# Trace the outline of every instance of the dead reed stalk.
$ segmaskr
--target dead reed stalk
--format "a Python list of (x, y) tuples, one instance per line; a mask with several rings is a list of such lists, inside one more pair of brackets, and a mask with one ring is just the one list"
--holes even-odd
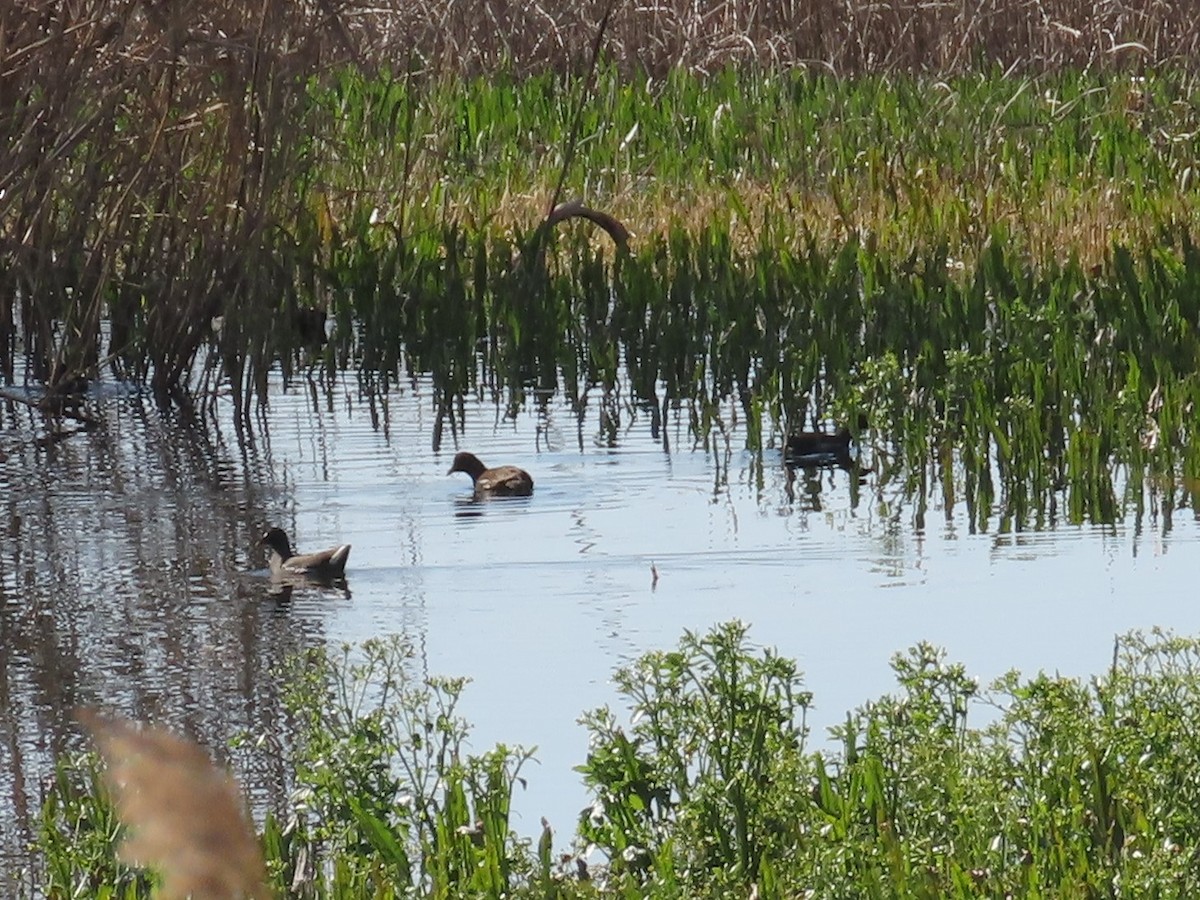
[(128, 832), (119, 852), (124, 863), (154, 868), (162, 878), (159, 896), (168, 900), (229, 900), (267, 897), (265, 873), (257, 839), (246, 817), (241, 791), (231, 775), (215, 767), (205, 752), (195, 744), (163, 730), (138, 727), (122, 719), (104, 717), (84, 710), (79, 717), (93, 733), (106, 764), (105, 781)]
[[(272, 0), (252, 6), (228, 0), (204, 0), (190, 4), (146, 4), (132, 0), (88, 0), (75, 4), (36, 0), (5, 5), (0, 13), (0, 247), (0, 368), (11, 379), (18, 332), (25, 345), (26, 376), (54, 387), (93, 375), (105, 362), (121, 375), (148, 380), (164, 398), (184, 385), (197, 349), (215, 334), (208, 324), (216, 316), (275, 301), (286, 293), (285, 272), (275, 261), (280, 224), (291, 220), (302, 199), (294, 187), (307, 170), (308, 146), (303, 139), (306, 78), (336, 55), (345, 60), (344, 39), (321, 5)], [(107, 347), (101, 347), (101, 317), (111, 321)]]
[[(707, 72), (732, 64), (778, 67), (812, 66), (845, 76), (867, 73), (920, 72), (945, 76), (992, 68), (1030, 73), (1070, 67), (1099, 69), (1170, 65), (1194, 68), (1200, 58), (1200, 20), (1187, 0), (1115, 0), (1101, 3), (1078, 0), (982, 0), (970, 3), (931, 3), (920, 0), (786, 0), (764, 3), (751, 0), (666, 0), (654, 3), (618, 3), (606, 40), (606, 58), (626, 70), (662, 75), (678, 67)], [(374, 5), (371, 57), (388, 58), (417, 54), (426, 68), (479, 74), (515, 66), (520, 72), (565, 71), (587, 55), (589, 39), (608, 4), (594, 0), (514, 4), (500, 0), (441, 0), (421, 5), (395, 0)]]

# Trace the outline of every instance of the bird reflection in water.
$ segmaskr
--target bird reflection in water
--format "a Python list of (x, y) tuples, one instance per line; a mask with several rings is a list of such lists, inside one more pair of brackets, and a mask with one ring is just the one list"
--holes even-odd
[(822, 474), (825, 470), (840, 469), (849, 473), (852, 505), (857, 502), (858, 488), (866, 482), (866, 471), (861, 464), (858, 452), (851, 452), (852, 436), (848, 429), (843, 428), (834, 434), (810, 432), (796, 434), (788, 437), (783, 456), (786, 473), (786, 492), (789, 503), (794, 503), (796, 498), (795, 482), (798, 470), (803, 475), (803, 490), (808, 498), (808, 508), (814, 511), (821, 511)]
[(455, 517), (465, 519), (478, 518), (484, 516), (489, 507), (493, 507), (497, 504), (519, 504), (526, 507), (531, 499), (526, 496), (496, 496), (484, 494), (457, 495), (453, 499)]

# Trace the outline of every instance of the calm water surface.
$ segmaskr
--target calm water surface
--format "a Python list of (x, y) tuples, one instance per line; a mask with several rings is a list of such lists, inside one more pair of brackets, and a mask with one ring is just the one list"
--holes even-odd
[[(849, 709), (892, 689), (888, 657), (921, 639), (938, 643), (984, 681), (1011, 668), (1088, 675), (1105, 669), (1116, 632), (1155, 625), (1200, 632), (1200, 612), (1191, 595), (1199, 530), (1190, 508), (1113, 526), (1063, 527), (1017, 534), (971, 533), (963, 506), (946, 511), (933, 496), (923, 529), (916, 528), (913, 504), (869, 474), (860, 486), (843, 470), (790, 474), (770, 450), (762, 467), (740, 450), (694, 450), (683, 413), (655, 438), (647, 414), (623, 421), (616, 447), (601, 446), (596, 415), (577, 416), (562, 403), (503, 422), (490, 401), (469, 408), (459, 444), (491, 463), (522, 464), (536, 477), (532, 499), (472, 504), (466, 475), (445, 476), (455, 446), (448, 432), (441, 452), (433, 452), (432, 392), (419, 380), (388, 395), (386, 418), (361, 400), (352, 377), (315, 405), (308, 388), (275, 389), (263, 429), (241, 443), (228, 425), (215, 438), (133, 394), (97, 399), (106, 427), (44, 448), (33, 441), (46, 429), (30, 410), (0, 401), (0, 504), (6, 536), (0, 556), (0, 771), (9, 815), (0, 816), (0, 840), (11, 866), (18, 865), (54, 754), (84, 746), (69, 710), (90, 703), (182, 729), (219, 752), (241, 728), (274, 735), (287, 728), (272, 671), (301, 648), (402, 632), (413, 639), (427, 674), (471, 676), (461, 711), (475, 724), (474, 745), (480, 751), (499, 741), (538, 747), (514, 826), (529, 837), (547, 815), (564, 845), (587, 796), (572, 768), (585, 760), (587, 735), (575, 720), (585, 709), (616, 701), (609, 673), (645, 650), (672, 648), (682, 632), (736, 617), (752, 624), (751, 637), (799, 660), (817, 705), (811, 720), (818, 738)], [(347, 592), (302, 588), (285, 599), (271, 593), (257, 541), (267, 523), (284, 526), (302, 550), (352, 542)], [(268, 753), (243, 751), (231, 760), (249, 789), (268, 802), (284, 793), (284, 772)], [(729, 446), (744, 444), (735, 425)]]

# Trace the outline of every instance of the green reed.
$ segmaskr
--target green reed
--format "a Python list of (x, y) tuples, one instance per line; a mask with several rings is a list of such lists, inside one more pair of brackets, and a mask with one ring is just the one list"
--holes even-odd
[[(1149, 492), (1191, 475), (1197, 321), (1200, 116), (1193, 76), (1169, 70), (1146, 78), (1066, 72), (1032, 78), (983, 73), (938, 81), (911, 76), (836, 78), (747, 68), (631, 79), (606, 69), (586, 94), (576, 79), (547, 76), (480, 80), (343, 69), (301, 83), (282, 67), (250, 199), (247, 172), (230, 181), (219, 149), (179, 123), (160, 150), (189, 161), (167, 191), (146, 197), (115, 192), (127, 159), (85, 139), (48, 207), (26, 197), (61, 265), (9, 259), (15, 292), (59, 299), (30, 307), (23, 320), (42, 378), (108, 366), (177, 398), (188, 388), (212, 408), (220, 383), (232, 385), (242, 416), (265, 398), (269, 369), (317, 368), (326, 379), (354, 368), (373, 399), (399, 377), (428, 372), (436, 393), (435, 445), (460, 428), (467, 396), (488, 396), (510, 415), (563, 391), (581, 415), (598, 399), (606, 439), (614, 442), (623, 418), (680, 411), (698, 444), (729, 434), (731, 407), (756, 451), (793, 429), (869, 414), (883, 484), (921, 495), (916, 515), (939, 484), (947, 504), (966, 503), (976, 527), (1022, 528), (1049, 520), (1110, 522)], [(566, 192), (619, 217), (635, 235), (626, 249), (580, 224), (540, 228), (567, 157)], [(231, 94), (208, 113), (219, 135), (239, 135), (253, 97)], [(305, 324), (327, 312), (334, 325), (330, 342)], [(132, 195), (142, 212), (122, 218)]]
[[(707, 441), (716, 409), (731, 399), (747, 419), (781, 430), (864, 411), (909, 480), (959, 449), (979, 527), (986, 527), (998, 494), (1002, 528), (1042, 522), (1057, 493), (1066, 490), (1068, 520), (1112, 522), (1119, 514), (1111, 466), (1170, 473), (1194, 438), (1186, 413), (1194, 397), (1196, 254), (1187, 230), (1161, 234), (1161, 245), (1136, 255), (1119, 246), (1092, 271), (1073, 259), (1037, 265), (998, 228), (971, 264), (954, 261), (944, 245), (898, 255), (855, 237), (829, 248), (811, 238), (800, 246), (760, 237), (758, 246), (744, 252), (721, 223), (690, 230), (679, 223), (611, 260), (581, 237), (562, 240), (555, 259), (518, 258), (522, 242), (469, 236), (453, 227), (442, 234), (439, 262), (408, 267), (391, 306), (375, 302), (355, 316), (366, 327), (343, 336), (344, 357), (399, 375), (401, 346), (409, 369), (433, 371), (440, 406), (453, 426), (462, 396), (486, 388), (513, 413), (530, 398), (563, 390), (582, 409), (592, 390), (609, 399), (623, 384), (630, 410), (684, 402), (692, 412), (694, 438)], [(761, 428), (749, 431), (750, 446), (757, 446)]]
[[(1151, 219), (1157, 205), (1173, 205), (1177, 188), (1190, 180), (1195, 148), (1195, 114), (1183, 100), (1196, 92), (1190, 78), (1166, 75), (1146, 81), (1066, 75), (1035, 80), (976, 76), (941, 84), (909, 78), (866, 78), (851, 80), (728, 70), (703, 79), (678, 71), (664, 80), (625, 81), (607, 73), (586, 112), (573, 182), (617, 204), (637, 199), (642, 224), (657, 229), (697, 198), (710, 202), (699, 210), (706, 217), (729, 213), (726, 193), (743, 194), (744, 209), (759, 213), (760, 194), (778, 193), (771, 208), (806, 220), (804, 201), (821, 199), (820, 216), (836, 208), (850, 225), (873, 227), (881, 240), (907, 236), (961, 241), (998, 213), (1027, 226), (1057, 224), (1054, 210), (1039, 208), (1048, 190), (1076, 203), (1091, 190), (1113, 187), (1137, 219)], [(551, 78), (515, 84), (456, 83), (409, 89), (407, 97), (373, 101), (369, 116), (380, 119), (396, 101), (427, 111), (420, 118), (438, 126), (414, 157), (411, 142), (369, 144), (364, 148), (378, 177), (376, 198), (388, 208), (405, 172), (418, 179), (429, 201), (408, 209), (416, 221), (437, 221), (446, 207), (482, 225), (517, 198), (542, 194), (556, 167), (571, 121), (567, 89)]]

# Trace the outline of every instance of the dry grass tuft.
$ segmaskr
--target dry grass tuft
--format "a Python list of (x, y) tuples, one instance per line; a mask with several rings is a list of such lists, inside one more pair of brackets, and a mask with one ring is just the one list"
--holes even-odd
[[(1200, 230), (1200, 198), (1190, 193), (1164, 191), (1155, 198), (1155, 214), (1135, 215), (1129, 211), (1138, 207), (1137, 185), (1116, 180), (1081, 186), (1049, 186), (1039, 193), (1024, 197), (1009, 189), (991, 189), (986, 183), (961, 176), (932, 177), (889, 195), (865, 182), (852, 188), (847, 196), (851, 216), (847, 220), (834, 197), (798, 183), (778, 185), (742, 181), (736, 189), (743, 217), (732, 209), (727, 190), (719, 186), (616, 184), (607, 199), (606, 215), (619, 225), (629, 247), (634, 250), (657, 238), (665, 240), (677, 226), (694, 234), (719, 221), (728, 231), (733, 248), (741, 255), (752, 255), (760, 245), (762, 221), (788, 221), (793, 224), (791, 247), (799, 252), (803, 240), (810, 238), (822, 247), (838, 246), (851, 238), (869, 237), (874, 248), (894, 254), (906, 254), (923, 241), (946, 240), (950, 254), (970, 271), (998, 226), (1035, 261), (1063, 261), (1073, 255), (1085, 268), (1103, 263), (1116, 243), (1134, 247), (1156, 239), (1162, 220)], [(492, 211), (492, 226), (522, 234), (541, 215), (549, 190), (506, 195)], [(595, 229), (591, 241), (597, 251), (611, 253), (613, 244), (601, 229)], [(940, 210), (941, 226), (923, 231), (913, 231), (929, 218), (929, 209)], [(463, 219), (470, 213), (467, 199), (448, 207)]]
[[(992, 67), (1025, 74), (1063, 68), (1135, 68), (1171, 65), (1192, 68), (1200, 57), (1200, 19), (1188, 0), (1107, 0), (1101, 3), (1072, 0), (976, 0), (970, 3), (931, 3), (924, 0), (777, 0), (767, 3), (744, 0), (662, 0), (652, 3), (617, 3), (606, 39), (606, 56), (627, 71), (644, 70), (661, 77), (676, 67), (707, 73), (731, 64), (816, 67), (843, 76), (873, 72), (921, 72), (946, 75)], [(340, 8), (372, 58), (414, 58), (428, 70), (456, 70), (471, 75), (515, 67), (522, 73), (572, 70), (587, 54), (588, 42), (608, 4), (605, 0), (548, 0), (517, 5), (505, 0), (439, 0), (419, 4), (404, 0), (362, 5), (346, 1)]]
[(194, 743), (159, 729), (138, 727), (125, 720), (105, 717), (85, 709), (79, 716), (95, 737), (107, 766), (106, 783), (114, 798), (119, 817), (129, 831), (119, 853), (124, 863), (155, 868), (163, 878), (159, 897), (201, 900), (229, 900), (233, 898), (267, 898), (263, 865), (257, 839), (245, 815), (241, 791), (232, 777), (213, 764), (206, 753)]

